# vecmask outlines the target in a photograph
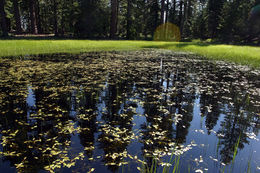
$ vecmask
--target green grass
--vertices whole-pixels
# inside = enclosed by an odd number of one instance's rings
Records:
[[[234,151],[232,162],[232,165],[234,163],[237,153],[240,141],[241,133],[240,135],[235,146]]]
[[[260,66],[260,47],[248,46],[223,45],[221,44],[213,44],[198,42],[166,42],[144,41],[106,41],[84,40],[0,40],[0,57],[7,56],[31,55],[34,54],[59,53],[76,53],[94,51],[126,50],[136,50],[144,48],[156,48],[167,49],[177,51],[193,52],[193,53],[204,56],[211,59],[224,60],[241,64],[244,64],[259,68]]]

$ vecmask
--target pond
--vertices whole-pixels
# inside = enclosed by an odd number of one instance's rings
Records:
[[[85,53],[76,55],[62,54],[27,56],[20,58],[3,58],[0,62],[0,135],[1,142],[0,149],[0,168],[1,172],[141,172],[256,172],[260,172],[260,136],[259,132],[260,124],[260,72],[246,67],[219,61],[210,61],[192,54],[150,49],[140,51]]]

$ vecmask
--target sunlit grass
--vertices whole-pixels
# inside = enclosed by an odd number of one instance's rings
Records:
[[[233,157],[232,162],[233,164],[236,157],[237,153],[240,140],[241,135],[240,135],[238,140],[237,141],[236,145],[235,145]]]
[[[0,56],[9,56],[30,55],[35,54],[58,53],[76,53],[94,51],[101,51],[124,50],[135,50],[145,48],[159,48],[172,50],[177,51],[185,51],[192,52],[196,54],[204,56],[211,59],[224,60],[241,64],[245,64],[254,67],[260,67],[260,47],[248,46],[223,45],[217,44],[212,44],[197,42],[167,42],[145,41],[105,41],[83,40],[0,40]]]

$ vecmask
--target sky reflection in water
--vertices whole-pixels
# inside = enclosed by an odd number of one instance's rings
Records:
[[[170,173],[174,168],[174,164],[170,165],[170,157],[173,161],[180,154],[180,159],[178,168],[180,172],[193,172],[197,171],[212,172],[245,172],[249,169],[253,172],[259,172],[260,166],[259,128],[260,120],[260,78],[259,71],[221,62],[210,62],[190,54],[151,50],[146,51],[90,53],[79,55],[55,55],[32,57],[25,59],[3,59],[0,65],[0,106],[1,154],[0,169],[5,172],[41,172],[45,170],[57,172],[85,172],[89,171],[102,172],[139,172],[138,169],[156,168],[158,172],[169,169]],[[237,155],[233,155],[237,144]]]

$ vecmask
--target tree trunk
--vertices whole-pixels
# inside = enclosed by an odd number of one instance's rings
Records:
[[[179,18],[179,26],[181,31],[182,31],[182,27],[183,13],[183,1],[180,1],[180,5]]]
[[[161,0],[161,18],[160,23],[163,24],[164,23],[164,19],[165,5],[165,0]]]
[[[10,32],[11,30],[11,19],[6,17],[5,21],[6,21],[7,32]]]
[[[116,0],[111,0],[111,13],[110,28],[110,38],[114,39],[116,35],[117,29],[117,9],[118,5],[117,7],[118,1]]]
[[[36,19],[36,11],[35,4],[35,0],[30,0],[30,13],[31,27],[31,33],[34,34],[38,34],[37,24]]]
[[[176,0],[172,0],[174,1],[171,3],[173,3],[172,16],[171,21],[175,23],[176,25],[176,20],[175,22],[176,18],[175,15],[176,17]]]
[[[152,26],[152,37],[154,36],[154,32],[156,29],[159,22],[158,19],[159,17],[158,12],[160,11],[159,7],[158,0],[152,0],[152,6],[150,12],[151,10],[152,16],[152,23],[153,21]]]
[[[54,17],[53,15],[54,21],[54,32],[55,36],[58,36],[58,27],[57,12],[57,4],[56,0],[53,0],[53,13]]]
[[[18,0],[13,0],[14,13],[16,28],[16,33],[19,34],[22,32],[21,25],[20,12],[18,4]]]
[[[1,20],[2,35],[3,37],[8,36],[8,34],[6,22],[6,14],[4,10],[5,0],[0,0],[0,6]]]
[[[147,0],[143,0],[144,7],[143,10],[143,22],[144,24],[143,33],[145,37],[146,40],[147,38],[147,29],[148,31],[147,26],[148,28],[147,21],[148,9],[148,5],[146,1]]]
[[[42,25],[41,24],[41,18],[40,14],[39,1],[37,0],[36,3],[36,22],[38,33],[43,33]]]
[[[169,0],[167,0],[166,7],[166,17],[165,15],[166,19],[165,17],[165,22],[168,22],[169,12]]]
[[[64,37],[65,31],[64,21],[65,15],[64,17],[64,12],[62,9],[61,14],[61,22],[60,22],[61,24],[61,28],[60,33],[62,37]],[[64,9],[64,8],[63,7],[63,9]]]
[[[188,10],[187,5],[187,0],[184,0],[184,13],[183,17],[184,15],[183,20],[183,24],[187,19],[187,8]]]
[[[129,39],[131,38],[131,32],[130,34],[131,30],[131,23],[132,25],[131,16],[131,0],[127,0],[127,31],[126,38]]]
[[[190,0],[188,0],[188,13],[187,14],[189,20],[192,16],[192,1]]]

